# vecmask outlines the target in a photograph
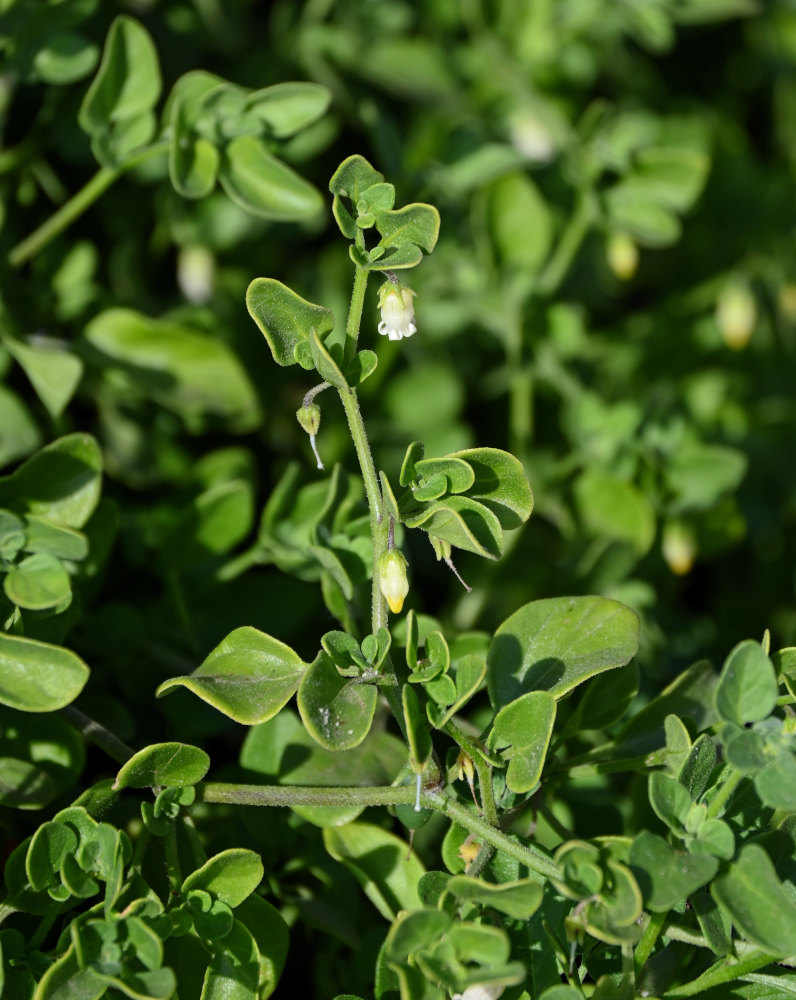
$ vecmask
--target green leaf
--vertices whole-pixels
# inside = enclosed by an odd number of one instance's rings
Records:
[[[187,677],[172,678],[162,683],[156,691],[156,696],[160,697],[176,687],[185,686],[199,697],[235,721],[245,725],[252,725],[266,721],[278,713],[296,691],[308,666],[291,648],[278,640],[252,627],[244,626],[234,630],[212,651],[199,668]]]
[[[441,458],[419,459],[414,463],[414,477],[421,486],[427,481],[441,475],[446,479],[446,491],[456,494],[468,492],[473,486],[475,481],[475,473],[473,467],[466,461],[459,457],[453,456],[446,456]],[[415,490],[415,498],[420,499],[417,495]]]
[[[678,780],[687,790],[692,801],[698,801],[708,786],[711,774],[717,763],[717,755],[716,748],[709,734],[703,734],[695,742],[678,775]]]
[[[151,745],[136,753],[119,770],[113,787],[117,790],[128,787],[137,788],[144,788],[151,786],[185,787],[194,785],[204,777],[210,766],[210,757],[200,748],[177,742],[171,742]]]
[[[455,875],[446,882],[445,891],[460,900],[478,903],[485,907],[499,911],[516,920],[527,920],[541,905],[545,887],[536,880],[525,879],[508,882],[497,885],[463,875]]]
[[[248,929],[239,921],[235,921],[232,930],[217,944],[217,948],[211,958],[206,972],[200,1000],[258,1000],[258,987],[260,975],[260,955],[254,938]]]
[[[519,609],[498,628],[489,649],[487,681],[490,698],[497,709],[503,707],[527,691],[546,690],[558,699],[584,681],[606,670],[625,665],[637,653],[639,622],[635,613],[619,602],[600,597],[547,598],[532,602]]]
[[[533,509],[534,501],[530,485],[521,462],[511,454],[494,448],[475,448],[453,453],[449,458],[458,458],[470,465],[474,473],[474,483],[467,491],[467,496],[484,504],[496,515],[503,528],[510,529],[517,528],[528,519]]]
[[[378,689],[372,684],[363,683],[357,678],[350,679],[340,676],[328,654],[321,652],[303,676],[298,692],[297,702],[301,717],[308,731],[318,743],[331,750],[345,750],[355,747],[365,739],[372,723],[378,698]]]
[[[77,655],[66,649],[35,640],[0,633],[0,703],[24,712],[52,712],[67,705],[77,697],[88,679],[89,669]]]
[[[5,333],[2,338],[4,346],[24,370],[36,393],[53,419],[60,417],[74,394],[85,368],[81,359],[55,342],[51,342],[44,339],[34,347],[22,340]]]
[[[60,524],[75,528],[83,527],[93,512],[99,500],[101,485],[102,458],[97,442],[88,434],[76,433],[59,438],[36,453],[13,473],[0,479],[0,506],[6,506],[18,512],[41,515]]]
[[[544,691],[530,691],[500,709],[495,717],[487,742],[488,748],[499,752],[508,763],[506,783],[510,790],[519,794],[531,791],[540,779],[553,729],[556,713],[556,702],[553,695]]]
[[[25,810],[41,809],[54,799],[58,793],[56,784],[48,773],[30,762],[3,755],[0,759],[0,806]]]
[[[60,525],[46,518],[29,514],[25,519],[25,536],[24,549],[28,552],[42,552],[58,558],[73,561],[80,561],[88,556],[89,547],[86,535],[74,529]]]
[[[41,442],[41,434],[27,407],[14,392],[4,385],[0,384],[0,467],[22,458],[34,451]]]
[[[695,443],[687,443],[673,452],[664,468],[665,483],[674,494],[675,500],[671,507],[671,514],[678,514],[688,510],[706,510],[714,506],[720,497],[737,489],[745,474],[748,462],[742,451],[724,446]]]
[[[320,84],[305,82],[287,82],[274,85],[255,91],[248,96],[246,102],[246,110],[253,113],[267,125],[271,134],[276,138],[286,138],[303,129],[317,120],[326,112],[332,97],[328,89]]]
[[[290,709],[285,709],[269,722],[253,727],[246,736],[240,756],[240,766],[256,775],[260,781],[285,785],[329,787],[345,785],[358,786],[389,785],[397,778],[406,761],[406,747],[402,741],[388,733],[371,731],[359,746],[343,752],[323,748],[311,737],[296,714]],[[318,826],[339,825],[356,819],[363,809],[352,799],[352,804],[344,807],[290,807],[299,815]]]
[[[502,529],[498,518],[483,504],[464,496],[453,495],[427,505],[419,512],[403,519],[408,528],[421,528],[429,534],[448,542],[455,547],[495,560],[503,551],[504,541]]]
[[[425,772],[432,754],[433,748],[426,719],[421,711],[419,700],[413,688],[407,684],[402,688],[402,699],[407,741],[409,745],[411,766],[416,775],[421,775]]]
[[[381,184],[384,180],[383,175],[374,169],[362,156],[355,154],[345,159],[336,170],[329,183],[329,188],[333,195],[333,214],[343,235],[353,241],[356,237],[357,231],[356,218],[359,213],[357,207],[364,193],[369,188]],[[347,206],[343,199],[351,204]]]
[[[77,835],[70,827],[56,822],[49,822],[40,826],[36,831],[28,848],[25,864],[28,879],[33,889],[39,891],[57,884],[60,867],[66,856],[74,853],[78,845]]]
[[[238,206],[259,217],[281,221],[303,220],[316,215],[323,210],[323,201],[319,191],[286,164],[272,155],[258,137],[246,135],[235,138],[226,146],[220,163],[219,179],[225,192]]]
[[[626,231],[640,245],[653,248],[666,247],[676,242],[681,235],[681,225],[676,215],[672,211],[650,199],[645,192],[637,190],[630,182],[619,182],[606,193],[605,200],[608,214],[612,228]]]
[[[86,327],[86,336],[108,367],[120,369],[143,394],[191,421],[203,415],[229,420],[235,430],[250,430],[260,421],[259,403],[252,383],[242,363],[229,346],[217,336],[204,333],[180,324],[152,318],[130,309],[114,308],[99,314]]]
[[[590,468],[575,481],[575,497],[581,521],[586,529],[594,534],[631,545],[639,555],[645,554],[651,546],[654,539],[656,525],[654,511],[644,494],[631,483],[612,477]]]
[[[358,352],[347,366],[344,373],[346,382],[351,386],[355,386],[365,381],[375,370],[378,363],[376,352],[366,349]]]
[[[106,978],[90,968],[81,969],[78,964],[73,943],[64,954],[52,965],[48,968],[38,985],[34,1000],[98,1000],[105,995],[108,985]]]
[[[631,844],[628,863],[643,893],[644,905],[653,912],[666,912],[712,879],[718,868],[718,859],[708,855],[692,855],[677,851],[661,838],[647,831],[642,831]]]
[[[340,828],[326,828],[323,832],[324,844],[330,855],[351,870],[367,896],[386,920],[394,920],[400,910],[420,909],[421,904],[416,887],[425,869],[406,843],[380,827],[364,823],[351,823]]]
[[[169,97],[166,112],[170,127],[169,173],[172,184],[180,195],[187,198],[201,198],[210,193],[215,186],[220,158],[219,151],[209,138],[195,135],[193,131],[201,115],[203,102],[207,95],[225,85],[222,79],[205,71],[192,71],[182,76],[175,84]]]
[[[761,800],[765,805],[790,812],[796,811],[796,760],[790,750],[783,750],[774,757],[754,778],[754,786]]]
[[[736,860],[730,863],[728,870],[712,883],[710,891],[717,904],[730,918],[737,929],[748,941],[775,957],[785,957],[796,954],[796,905],[782,886],[770,858],[763,848],[755,844],[747,844],[742,847]]]
[[[745,640],[734,648],[725,661],[716,690],[716,708],[721,718],[741,726],[767,718],[775,707],[778,691],[776,672],[772,663],[759,644],[753,640]]]
[[[329,309],[307,302],[278,280],[267,278],[253,279],[247,290],[246,302],[249,313],[265,337],[277,364],[283,367],[296,363],[296,349],[304,343],[308,349],[312,328],[320,337],[333,330],[335,323],[334,315]]]
[[[33,64],[36,73],[43,82],[59,85],[64,85],[78,81],[90,73],[94,68],[99,57],[99,50],[97,46],[79,34],[65,31],[47,39],[34,55]]]
[[[315,329],[311,328],[309,341],[315,368],[322,379],[338,389],[348,390],[348,384],[339,367],[327,348],[320,339]]]
[[[498,256],[504,267],[511,271],[517,271],[527,278],[536,275],[547,258],[551,246],[552,232],[552,218],[546,203],[538,188],[527,174],[515,171],[499,179],[488,192],[488,205],[490,229]]]
[[[278,910],[257,894],[252,894],[236,908],[236,919],[247,928],[254,938],[258,948],[260,965],[257,1000],[266,1000],[274,992],[284,967],[289,945],[289,933],[287,925]]]
[[[264,871],[260,856],[253,851],[242,848],[230,848],[212,857],[184,880],[181,890],[183,894],[196,890],[200,890],[212,893],[224,903],[234,909],[253,893],[262,880]]]
[[[458,660],[455,670],[455,690],[453,699],[444,706],[427,703],[427,713],[429,720],[434,727],[441,729],[477,692],[486,674],[486,663],[483,657],[474,653],[464,655]]]
[[[376,213],[376,226],[382,238],[379,246],[387,248],[400,248],[407,244],[418,247],[426,253],[431,253],[436,245],[440,224],[439,212],[433,205],[414,203],[397,210],[389,210]]]
[[[113,21],[107,37],[99,70],[82,103],[78,116],[80,127],[90,135],[102,129],[109,127],[111,123],[134,117],[154,106],[160,94],[161,81],[156,49],[147,31],[135,19],[121,15]]]
[[[650,804],[658,817],[677,834],[684,834],[686,819],[692,804],[691,796],[684,785],[662,772],[654,772],[650,775],[648,786]]]
[[[12,603],[22,608],[32,610],[41,610],[65,605],[71,598],[71,586],[69,577],[61,562],[52,555],[43,552],[29,556],[20,562],[11,566],[4,580],[5,594]]]

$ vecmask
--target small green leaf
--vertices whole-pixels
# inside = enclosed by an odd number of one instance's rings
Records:
[[[486,506],[468,497],[453,495],[427,505],[420,512],[404,518],[404,523],[410,528],[421,528],[429,534],[448,542],[455,547],[492,559],[497,559],[503,550],[504,540],[499,520]]]
[[[446,489],[455,494],[469,492],[475,481],[475,473],[472,466],[461,458],[453,456],[446,456],[442,458],[419,459],[415,462],[414,471],[414,478],[421,483],[440,474],[447,479]],[[419,499],[416,492],[415,497]]]
[[[250,725],[266,721],[278,713],[298,688],[307,666],[291,648],[270,636],[251,627],[244,626],[234,630],[213,650],[198,669],[188,676],[172,678],[162,683],[155,694],[158,698],[176,687],[185,686],[200,698],[241,724]]]
[[[491,699],[496,708],[503,707],[525,692],[538,689],[547,690],[558,699],[584,681],[606,670],[625,665],[637,653],[639,622],[635,612],[619,602],[600,597],[547,598],[529,603],[510,616],[497,630],[489,650],[487,681]]]
[[[368,188],[381,184],[384,180],[383,175],[374,169],[362,156],[355,154],[345,159],[336,170],[329,183],[329,188],[334,196],[333,205],[333,214],[343,235],[353,241],[356,237],[357,231],[356,218],[359,213],[357,207],[364,193]]]
[[[722,718],[741,726],[767,718],[775,706],[778,693],[778,685],[774,666],[759,644],[753,640],[745,640],[735,647],[725,661],[716,690],[716,708]]]
[[[194,890],[202,890],[213,894],[224,903],[234,909],[255,890],[262,880],[264,871],[263,865],[259,855],[253,851],[242,848],[231,848],[212,857],[184,880],[181,891],[184,894]]]
[[[338,389],[347,390],[348,385],[338,365],[327,348],[320,339],[315,329],[311,328],[309,341],[315,368],[322,379]]]
[[[119,770],[113,787],[118,790],[126,787],[143,788],[150,786],[162,786],[181,787],[194,785],[204,777],[210,765],[210,758],[204,751],[197,747],[175,742],[151,745],[136,753]]]
[[[458,659],[455,671],[455,690],[454,699],[447,704],[444,709],[430,703],[427,706],[427,713],[430,721],[435,728],[442,728],[452,716],[458,712],[473,696],[478,691],[486,674],[486,662],[483,657],[477,654],[467,654]]]
[[[89,669],[77,655],[67,649],[30,639],[0,633],[0,703],[24,712],[52,712],[67,705],[77,697],[88,679]]]
[[[531,791],[540,779],[551,737],[556,714],[556,702],[553,695],[544,691],[530,691],[500,709],[494,720],[487,744],[490,750],[499,751],[502,757],[509,762],[505,783],[511,791],[521,794]]]
[[[296,363],[295,350],[302,343],[309,349],[312,328],[320,337],[333,330],[335,323],[334,314],[329,310],[304,300],[281,282],[268,278],[258,278],[251,282],[246,293],[246,302],[249,313],[266,338],[276,363],[283,367]]]
[[[365,381],[375,370],[378,363],[376,352],[366,349],[358,352],[347,366],[344,373],[346,381],[350,386],[355,386]]]
[[[0,505],[22,513],[41,515],[60,524],[75,528],[83,528],[99,502],[101,486],[102,456],[96,440],[88,434],[74,433],[57,439],[40,450],[10,475],[0,478]]]
[[[36,989],[35,1000],[98,1000],[105,995],[108,988],[107,978],[90,968],[80,969],[73,943],[66,952],[46,970]]]
[[[29,556],[10,568],[4,580],[5,594],[12,603],[24,609],[39,610],[58,607],[67,604],[71,596],[71,586],[69,577],[61,562],[53,556],[43,551]]]
[[[28,848],[25,864],[28,879],[34,890],[42,890],[57,884],[59,871],[64,858],[69,854],[74,853],[78,845],[77,835],[70,827],[56,822],[49,822],[40,826],[36,831]]]
[[[314,739],[323,746],[332,750],[345,750],[355,747],[363,741],[369,732],[377,705],[378,691],[374,685],[360,682],[358,678],[348,679],[340,675],[328,655],[324,652],[319,654],[303,676],[298,692],[298,706],[303,722]]]
[[[317,189],[284,163],[272,155],[261,140],[254,136],[245,135],[235,138],[226,146],[219,166],[219,179],[225,192],[241,208],[259,217],[282,221],[302,220],[318,214],[323,209],[323,200]]]
[[[93,70],[99,57],[99,50],[97,46],[79,34],[65,31],[46,39],[33,57],[33,66],[37,75],[43,82],[59,85],[63,85],[75,82],[83,78]]]
[[[491,908],[518,920],[527,920],[538,908],[541,904],[544,892],[544,886],[536,880],[526,879],[512,881],[497,885],[463,875],[455,875],[446,882],[445,891],[458,899],[469,902],[476,902],[487,908]]]
[[[790,812],[796,811],[796,760],[791,750],[783,750],[774,757],[754,778],[754,786],[761,800],[765,805]]]
[[[330,103],[331,95],[327,88],[319,84],[307,82],[287,82],[274,85],[252,92],[246,99],[246,110],[254,114],[267,125],[271,134],[276,138],[286,138],[303,129],[317,120],[325,113]]]
[[[463,460],[474,470],[474,484],[466,491],[469,498],[482,502],[493,511],[504,528],[511,529],[518,527],[527,520],[533,509],[534,500],[530,485],[521,462],[511,454],[495,448],[475,448],[453,453],[447,457]]]
[[[785,957],[796,954],[796,905],[782,886],[769,856],[760,845],[747,844],[742,847],[736,860],[731,862],[727,871],[715,879],[710,888],[711,894],[719,906],[730,918],[737,929],[753,944],[775,957]]]
[[[81,532],[58,524],[46,518],[29,514],[25,519],[25,551],[36,553],[46,553],[59,559],[78,561],[85,559],[88,554],[88,538]]]
[[[431,253],[436,245],[440,224],[439,212],[433,205],[414,203],[397,210],[380,211],[376,215],[376,226],[382,238],[380,245],[386,248],[399,248],[408,244],[418,247],[426,253]]]
[[[235,921],[231,930],[217,945],[211,958],[206,971],[200,1000],[257,1000],[260,968],[260,955],[254,938],[248,929],[239,921]]]
[[[630,849],[629,864],[642,891],[645,906],[653,912],[666,912],[683,899],[689,896],[712,879],[718,868],[718,859],[708,855],[692,855],[677,851],[661,838],[648,831],[644,831],[634,839]]]
[[[254,938],[258,948],[260,963],[257,1000],[266,1000],[274,992],[284,967],[289,945],[289,932],[285,921],[277,909],[260,896],[253,893],[236,908],[236,919],[247,928]]]
[[[25,810],[41,809],[54,799],[59,792],[56,784],[47,772],[29,762],[2,755],[0,759],[0,806]]]
[[[735,854],[735,838],[729,825],[722,820],[710,818],[704,821],[699,828],[697,838],[688,846],[692,854],[708,854],[723,860],[731,860]]]
[[[5,332],[1,338],[4,346],[24,370],[36,393],[53,419],[60,417],[74,394],[82,376],[84,368],[82,359],[56,342],[38,343],[34,346]]]
[[[684,833],[686,820],[692,801],[687,789],[678,781],[662,772],[653,772],[650,776],[648,786],[650,803],[657,816],[678,835]]]
[[[161,90],[161,81],[156,49],[147,31],[135,20],[127,16],[119,16],[113,21],[107,37],[99,70],[82,103],[78,116],[80,127],[90,135],[117,121],[131,118],[154,107]]]
[[[425,870],[415,853],[410,851],[406,842],[377,826],[356,822],[337,828],[326,828],[323,832],[324,844],[330,855],[351,870],[367,896],[386,920],[394,920],[400,910],[415,910],[421,907],[416,885]]]
[[[694,743],[678,775],[678,780],[688,791],[692,801],[697,801],[707,789],[711,774],[717,763],[717,755],[716,748],[709,734],[703,734]]]
[[[402,699],[407,741],[409,745],[411,766],[416,775],[422,775],[426,770],[433,751],[433,748],[426,720],[422,713],[416,693],[410,685],[404,685],[402,692]]]

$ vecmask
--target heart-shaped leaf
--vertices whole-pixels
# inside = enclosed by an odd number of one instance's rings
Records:
[[[330,310],[306,301],[279,281],[269,278],[257,278],[249,285],[246,295],[246,302],[249,313],[266,338],[275,361],[282,367],[296,363],[296,348],[303,343],[310,352],[310,368],[312,363],[310,343],[311,332],[314,328],[319,337],[331,331],[335,324],[334,314]]]
[[[333,750],[345,750],[356,746],[363,741],[369,732],[375,711],[378,695],[377,689],[373,684],[363,683],[358,679],[342,677],[327,654],[322,651],[303,676],[298,692],[298,706],[303,722],[314,739],[323,746]]]

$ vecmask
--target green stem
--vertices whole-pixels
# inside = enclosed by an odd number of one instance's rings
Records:
[[[590,188],[582,188],[577,192],[575,209],[550,259],[537,284],[537,289],[542,295],[549,296],[557,290],[565,277],[579,248],[589,229],[595,215],[595,197]]]
[[[666,992],[662,996],[668,1000],[678,1000],[700,994],[716,986],[728,983],[758,969],[775,962],[776,958],[757,949],[738,961],[733,960],[731,964],[725,959],[718,962],[697,978],[689,983]]]
[[[78,730],[83,737],[103,750],[107,755],[120,764],[126,763],[133,755],[135,751],[106,728],[73,706],[69,705],[59,710],[59,714]]]
[[[144,161],[167,150],[169,143],[159,142],[142,150],[124,163],[113,168],[103,167],[80,190],[41,225],[11,250],[8,259],[12,267],[16,268],[24,264],[73,223],[123,174]]]
[[[40,921],[36,930],[29,940],[27,946],[29,952],[40,948],[58,916],[61,914],[61,908],[57,905],[53,904],[47,911],[45,915]]]
[[[344,355],[346,361],[352,360],[356,352],[366,291],[369,272],[357,265],[356,268],[351,300],[346,325],[346,339]]]
[[[169,822],[169,828],[164,838],[164,850],[169,888],[172,894],[178,894],[183,882],[177,842],[177,819]]]
[[[733,770],[726,779],[713,800],[709,804],[707,810],[707,818],[716,818],[722,815],[725,807],[745,776],[739,771]]]
[[[667,914],[663,913],[651,913],[643,934],[635,950],[634,959],[635,978],[638,980],[664,925]]]
[[[268,786],[211,782],[203,782],[196,785],[198,802],[264,806],[359,806],[414,805],[416,790],[413,785],[398,786],[352,787]],[[495,828],[446,794],[423,792],[421,796],[421,807],[428,808],[447,816],[479,838],[518,860],[537,876],[544,878],[553,876],[560,877],[559,871],[547,856],[535,848],[524,845]]]

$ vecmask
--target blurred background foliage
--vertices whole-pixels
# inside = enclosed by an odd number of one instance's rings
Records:
[[[796,644],[796,518],[794,362],[796,358],[796,3],[787,0],[426,0],[281,0],[158,0],[123,4],[73,0],[0,3],[2,258],[93,176],[98,166],[77,116],[113,17],[121,11],[139,19],[155,42],[165,94],[186,71],[201,69],[252,90],[291,80],[320,83],[332,93],[328,112],[278,145],[279,156],[323,193],[340,160],[358,151],[398,186],[398,202],[427,201],[439,206],[443,223],[436,252],[407,277],[416,291],[417,336],[406,343],[377,342],[376,284],[370,283],[361,346],[379,351],[379,366],[359,392],[378,466],[395,477],[408,442],[423,439],[428,457],[478,444],[512,450],[525,464],[538,504],[529,525],[510,536],[507,555],[492,565],[462,554],[456,565],[474,591],[468,595],[420,537],[405,539],[413,586],[406,604],[438,619],[446,633],[493,629],[518,606],[537,597],[593,593],[621,599],[642,615],[641,692],[654,693],[693,659],[722,656],[739,639],[771,627],[777,647]],[[89,573],[64,613],[27,622],[26,634],[70,645],[92,665],[92,683],[78,704],[136,745],[174,731],[185,741],[215,740],[232,766],[243,734],[183,692],[153,706],[153,691],[165,677],[192,670],[231,628],[248,623],[276,635],[309,658],[340,605],[307,548],[305,521],[329,490],[293,414],[311,383],[302,369],[277,369],[243,305],[246,287],[255,276],[274,276],[344,320],[353,270],[328,206],[297,224],[258,218],[219,189],[190,201],[173,190],[165,154],[129,171],[74,225],[15,271],[4,263],[0,398],[0,475],[58,436],[85,430],[100,440],[104,465],[102,539],[109,556],[103,577]],[[321,396],[320,451],[329,471],[337,461],[355,473],[353,450],[335,400]],[[365,905],[316,845],[313,864],[328,896],[347,892],[353,913]],[[293,903],[350,945],[356,931],[300,892]],[[243,815],[253,845],[263,851],[275,835]],[[261,515],[276,487],[287,522]],[[83,763],[60,764],[64,794]],[[292,814],[299,837],[309,828]]]

